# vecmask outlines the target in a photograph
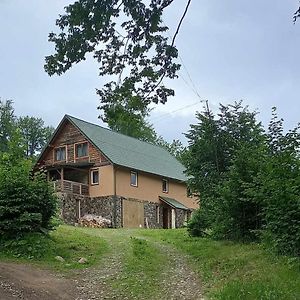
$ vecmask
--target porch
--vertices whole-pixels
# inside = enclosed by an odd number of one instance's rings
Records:
[[[54,190],[57,192],[71,193],[80,195],[89,196],[89,182],[90,178],[89,177],[90,167],[94,165],[90,163],[70,163],[68,164],[64,164],[48,167],[47,173],[48,181],[53,183]]]
[[[87,184],[82,183],[73,181],[65,180],[55,180],[57,181],[53,181],[54,190],[57,192],[63,192],[76,194],[88,196],[89,194],[89,185]]]

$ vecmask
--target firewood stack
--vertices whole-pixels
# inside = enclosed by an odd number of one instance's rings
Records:
[[[87,214],[80,218],[78,222],[79,226],[85,227],[98,228],[107,228],[111,227],[111,221],[107,219],[102,217],[103,216],[98,216],[90,214]]]

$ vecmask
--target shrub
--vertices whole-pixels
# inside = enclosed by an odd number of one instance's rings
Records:
[[[6,238],[14,238],[21,235],[26,232],[34,232],[51,228],[50,223],[51,217],[55,214],[57,201],[52,189],[48,184],[43,174],[32,174],[31,162],[22,158],[17,162],[11,163],[11,161],[3,155],[0,161],[0,235]]]
[[[200,208],[193,213],[192,217],[188,223],[187,225],[187,229],[190,235],[202,237],[207,235],[207,232],[206,232],[209,227],[210,224],[208,214],[207,216],[206,211]]]

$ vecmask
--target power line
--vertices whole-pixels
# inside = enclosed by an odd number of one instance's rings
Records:
[[[164,114],[158,117],[153,119],[152,122],[155,121],[155,123],[164,119],[166,119],[165,116],[170,116],[170,114],[180,111],[181,111],[187,108],[194,106],[203,102],[205,101],[203,100],[199,100],[201,101],[198,101],[189,105],[187,105],[185,106],[170,112]]]

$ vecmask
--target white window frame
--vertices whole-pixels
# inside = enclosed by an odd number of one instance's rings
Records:
[[[91,185],[99,185],[100,177],[100,173],[98,168],[96,169],[91,169],[90,175],[91,181]],[[93,182],[93,176],[94,172],[98,172],[98,182]]]
[[[130,171],[130,185],[134,187],[137,187],[138,185],[138,173],[135,171]],[[131,180],[132,179],[132,175],[135,175],[135,183],[132,183]]]
[[[169,191],[169,181],[166,179],[162,179],[162,192],[164,193],[168,193]],[[166,184],[166,189],[164,189],[164,181]]]

